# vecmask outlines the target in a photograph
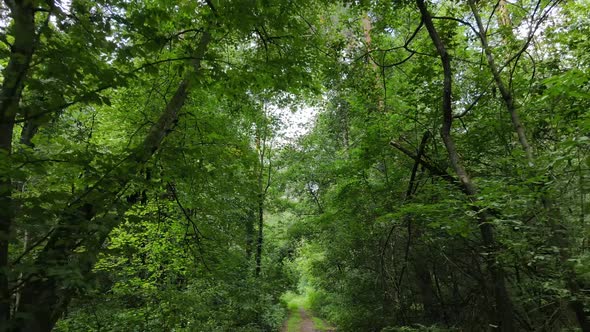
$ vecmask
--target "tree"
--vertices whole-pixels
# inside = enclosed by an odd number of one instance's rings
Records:
[[[316,268],[302,272],[322,296],[317,298],[316,306],[345,330],[369,330],[362,322],[373,321],[371,328],[419,323],[470,329],[533,330],[577,325],[572,318],[584,329],[586,319],[583,307],[588,301],[577,295],[584,288],[579,270],[572,273],[578,245],[568,241],[582,225],[574,218],[583,202],[564,198],[568,181],[579,182],[572,151],[566,152],[560,142],[576,140],[577,134],[552,135],[563,124],[539,125],[553,116],[543,104],[550,98],[544,82],[554,82],[544,66],[555,68],[550,57],[552,27],[564,24],[563,4],[521,1],[517,3],[434,3],[359,4],[342,10],[351,27],[353,38],[367,40],[367,17],[371,23],[371,48],[353,47],[338,61],[340,71],[327,79],[331,98],[314,131],[301,146],[311,160],[326,160],[311,167],[294,168],[293,186],[304,186],[299,179],[314,174],[323,174],[317,195],[299,194],[298,200],[312,199],[322,202],[322,213],[310,222],[318,234],[309,237],[326,258],[312,263]],[[330,121],[331,107],[347,115],[345,132],[340,121]],[[382,90],[375,89],[370,66],[378,66]],[[336,137],[344,134],[348,143],[345,149]],[[388,142],[397,153],[382,149]],[[560,70],[570,72],[571,66],[563,65]],[[569,165],[556,171],[554,164]],[[368,57],[373,64],[361,63]]]
[[[277,63],[290,64],[283,59],[281,47],[297,48],[286,42],[289,36],[276,37],[271,34],[279,31],[290,34],[303,26],[298,25],[288,30],[276,19],[274,11],[287,12],[299,4],[276,5],[263,9],[239,1],[225,6],[187,2],[177,4],[75,1],[67,5],[27,1],[6,3],[11,13],[10,30],[3,36],[9,50],[8,64],[3,73],[1,130],[3,154],[11,158],[3,158],[2,204],[16,207],[3,209],[2,222],[2,325],[5,330],[48,331],[60,319],[80,286],[94,274],[93,269],[113,230],[117,228],[136,204],[146,200],[142,180],[158,173],[147,165],[162,149],[165,139],[176,130],[188,102],[196,97],[196,91],[205,91],[214,79],[248,71],[239,66],[265,70],[271,75],[299,75],[299,69],[279,70]],[[126,96],[151,94],[145,114],[149,120],[141,127],[126,124],[117,128],[129,130],[130,140],[102,150],[97,147],[111,139],[104,130],[114,117],[98,116],[105,126],[94,126],[95,116],[87,117],[94,107],[102,112],[112,107],[139,107],[125,102]],[[39,178],[30,164],[30,158],[39,159],[45,169],[40,171],[57,172],[54,163],[65,163],[76,176],[61,176],[64,186],[44,188],[36,186],[23,188],[22,199],[14,200],[18,193],[11,188],[31,176]],[[52,124],[70,125],[69,121],[90,131],[86,140],[70,146],[72,154],[58,153],[49,146],[58,143],[61,135],[69,135]],[[268,80],[244,82],[231,92],[241,94],[268,86]],[[29,147],[12,154],[16,145],[13,139],[16,123],[24,123],[21,142]],[[248,46],[249,41],[267,51],[267,63],[256,64],[258,53]],[[223,49],[234,44],[238,64],[222,62],[221,54],[233,55]],[[18,243],[20,234],[34,228],[35,232],[23,251]],[[172,182],[168,189],[185,216],[190,219],[190,213],[182,208],[182,202]],[[165,73],[164,88],[145,84]],[[62,90],[52,88],[42,93],[42,84],[63,82]],[[281,90],[295,87],[296,83],[277,88]],[[18,173],[21,161],[26,167],[24,172]],[[62,63],[56,61],[55,54],[62,54]],[[69,118],[74,107],[78,113]],[[38,157],[47,155],[48,163]],[[163,101],[154,98],[159,93]],[[248,9],[244,17],[241,9]],[[45,181],[35,180],[40,186]]]

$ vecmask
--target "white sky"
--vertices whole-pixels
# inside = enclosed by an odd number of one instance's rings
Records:
[[[273,115],[280,119],[283,124],[278,133],[278,138],[277,140],[279,144],[287,144],[294,143],[297,139],[306,134],[310,131],[315,121],[316,116],[319,112],[319,108],[306,105],[298,107],[294,106],[291,108],[272,108],[271,111]]]

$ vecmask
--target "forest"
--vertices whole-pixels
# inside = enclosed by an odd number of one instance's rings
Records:
[[[145,331],[311,332],[590,331],[590,126],[590,0],[2,0],[0,14],[0,332]]]

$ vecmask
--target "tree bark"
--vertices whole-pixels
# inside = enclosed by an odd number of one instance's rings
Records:
[[[500,14],[500,18],[499,21],[501,25],[506,26],[510,26],[511,24],[510,16],[508,11],[507,4],[506,0],[499,0],[498,5],[498,10]]]
[[[260,194],[258,205],[258,233],[257,238],[256,255],[256,259],[255,276],[259,278],[261,271],[261,265],[262,253],[263,243],[264,237],[263,239],[264,232],[263,234],[264,220],[264,202],[263,204],[264,196]]]
[[[265,157],[269,152],[267,151],[268,137],[267,129],[268,125],[265,111],[264,126],[262,133],[258,132],[256,139],[258,156],[258,175],[257,173],[258,196],[257,205],[258,227],[257,242],[255,260],[255,276],[259,278],[261,271],[261,266],[264,237],[264,204],[271,179],[271,165],[269,162],[266,183],[264,183],[264,173],[265,169],[264,165]],[[270,157],[267,158],[270,162]]]
[[[467,173],[458,154],[451,132],[453,116],[452,109],[452,74],[450,57],[433,23],[432,18],[423,0],[415,0],[419,9],[424,23],[441,59],[444,75],[442,103],[443,123],[441,130],[441,137],[447,150],[452,167],[465,191],[471,200],[475,202],[478,192],[477,188]],[[493,325],[497,325],[500,331],[516,331],[515,321],[512,302],[507,289],[504,270],[499,266],[495,259],[496,255],[497,245],[494,235],[494,231],[485,212],[480,212],[478,216],[478,223],[484,245],[489,251],[486,261],[493,283],[495,304]]]
[[[529,162],[533,162],[533,156],[531,147],[527,139],[524,127],[521,122],[513,96],[508,87],[504,84],[499,70],[495,62],[494,56],[490,48],[488,43],[485,29],[478,11],[473,0],[469,0],[468,2],[474,16],[475,17],[479,32],[478,34],[491,72],[495,82],[502,96],[502,98],[510,115],[512,124],[517,134],[520,143],[526,155]]]
[[[245,217],[244,216],[246,235],[246,256],[249,263],[251,258],[254,250],[255,228],[256,216],[256,211],[253,209],[249,209]]]
[[[375,74],[375,91],[381,92],[382,88],[379,68],[376,62],[372,60],[371,54],[372,50],[372,43],[371,32],[373,28],[369,14],[365,12],[362,19],[362,25],[367,52],[367,60],[372,70]],[[382,96],[378,96],[378,111],[384,111],[385,101]]]
[[[14,41],[12,46],[8,63],[2,73],[4,79],[0,92],[0,156],[4,162],[10,163],[10,156],[12,152],[12,140],[15,119],[18,111],[25,80],[29,70],[32,57],[34,51],[35,35],[34,4],[32,0],[12,1],[7,0],[6,3],[10,10],[10,15],[13,21]],[[12,198],[12,180],[10,174],[0,174],[0,288],[0,330],[7,328],[11,310],[11,293],[9,287],[8,275],[9,269],[8,265],[9,245],[14,214]]]

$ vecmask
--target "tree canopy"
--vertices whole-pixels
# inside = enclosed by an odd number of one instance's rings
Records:
[[[553,0],[439,1],[205,0],[6,0],[0,4],[0,331],[292,331],[299,313],[322,331],[590,331],[589,176],[590,150],[590,2]]]

